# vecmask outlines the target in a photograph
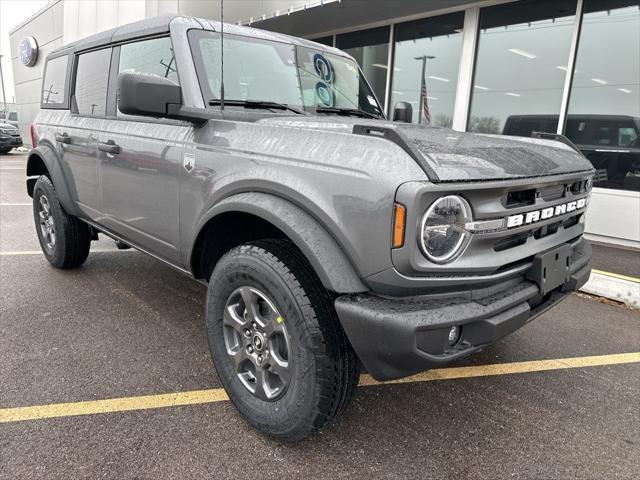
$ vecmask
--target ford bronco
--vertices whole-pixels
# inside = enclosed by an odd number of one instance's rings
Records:
[[[592,251],[582,235],[593,170],[586,158],[562,137],[543,133],[534,138],[473,134],[409,124],[410,105],[399,105],[390,122],[356,62],[344,52],[305,40],[235,25],[177,16],[149,19],[103,32],[49,53],[43,82],[41,109],[31,128],[33,147],[28,157],[27,182],[38,237],[46,259],[56,268],[77,268],[87,259],[91,241],[103,234],[116,239],[118,247],[138,249],[207,284],[206,326],[213,363],[231,401],[254,427],[282,440],[298,440],[337,416],[348,406],[358,382],[361,366],[378,381],[403,377],[462,358],[515,331],[588,281]]]

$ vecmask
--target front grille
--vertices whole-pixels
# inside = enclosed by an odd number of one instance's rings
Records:
[[[537,254],[582,235],[581,219],[585,208],[568,212],[572,202],[584,199],[588,194],[591,172],[581,172],[564,176],[541,177],[508,181],[464,183],[436,186],[409,184],[400,190],[397,200],[406,205],[408,212],[416,212],[417,220],[435,200],[447,194],[455,194],[464,198],[470,205],[475,223],[489,225],[497,220],[503,220],[503,227],[472,232],[465,250],[454,261],[444,264],[436,264],[428,260],[415,243],[407,242],[406,247],[392,251],[392,259],[397,270],[406,275],[432,278],[435,284],[445,287],[445,280],[457,278],[461,283],[474,278],[500,275],[504,278],[528,262]],[[419,221],[409,221],[406,238],[418,237]],[[517,221],[508,222],[509,217],[514,217]]]
[[[588,188],[588,180],[584,179],[577,182],[561,183],[544,186],[537,188],[530,188],[519,190],[511,190],[506,193],[502,201],[505,208],[510,209],[536,204],[536,199],[540,199],[547,202],[563,199],[568,191],[575,195],[586,193]]]

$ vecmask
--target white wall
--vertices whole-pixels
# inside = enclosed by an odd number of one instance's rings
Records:
[[[16,28],[10,32],[10,45],[16,101],[16,108],[21,135],[25,144],[30,145],[30,136],[28,130],[28,126],[37,113],[40,104],[41,82],[43,74],[45,59],[49,52],[63,45],[62,33],[63,29],[63,1],[59,0],[40,12],[26,24]],[[36,38],[39,48],[37,63],[32,67],[26,67],[19,62],[18,55],[18,43],[23,37],[31,35]]]
[[[145,19],[146,0],[63,0],[64,6],[64,20],[63,39],[66,44],[98,32],[110,29],[120,25]]]
[[[633,247],[640,248],[640,192],[595,188],[593,188],[587,214],[585,229],[590,239]]]

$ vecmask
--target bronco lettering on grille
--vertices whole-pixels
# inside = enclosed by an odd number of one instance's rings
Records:
[[[507,218],[507,228],[512,228],[537,222],[538,221],[547,219],[583,209],[586,205],[587,201],[585,197],[581,199],[552,207],[548,207],[540,210],[531,211],[524,214],[518,214],[512,215]]]

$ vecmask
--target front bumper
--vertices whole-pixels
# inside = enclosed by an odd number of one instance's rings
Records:
[[[0,148],[4,149],[7,148],[16,148],[22,146],[23,142],[20,136],[6,135],[0,135]]]
[[[335,307],[342,324],[353,347],[370,374],[379,381],[407,376],[428,369],[441,366],[477,351],[511,333],[561,301],[571,292],[578,289],[588,281],[591,268],[591,246],[584,240],[571,244],[572,250],[568,281],[543,295],[537,283],[527,280],[525,275],[483,288],[436,296],[390,297],[371,294],[344,295],[336,300]],[[453,346],[449,346],[448,333],[452,326],[461,326],[460,340]]]

